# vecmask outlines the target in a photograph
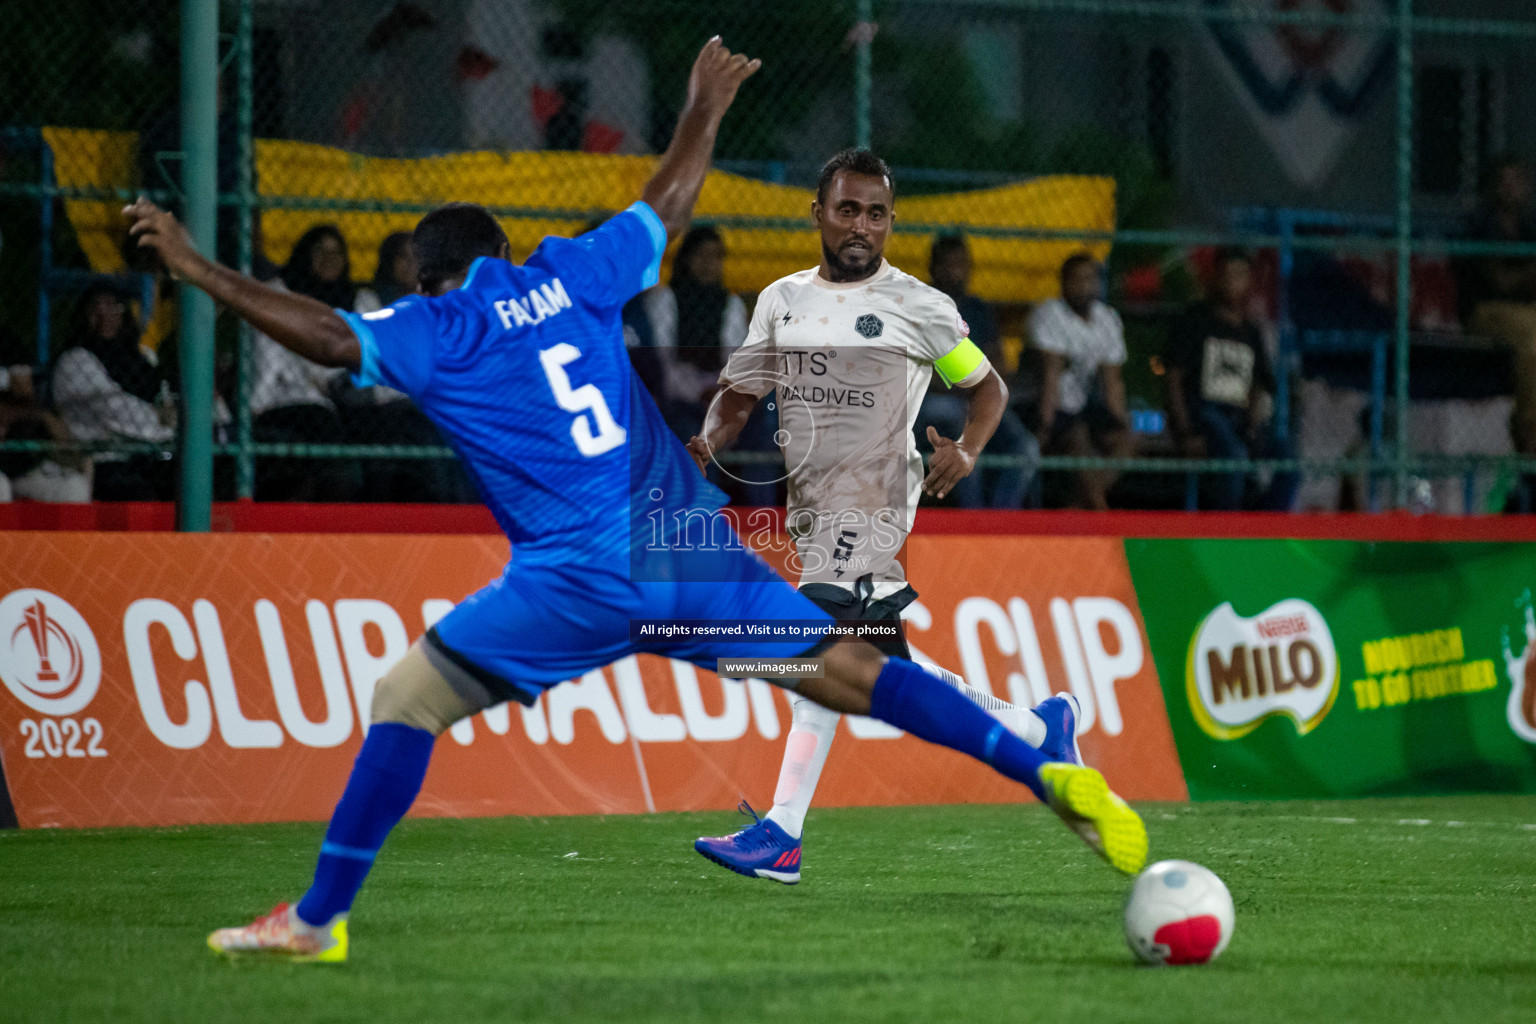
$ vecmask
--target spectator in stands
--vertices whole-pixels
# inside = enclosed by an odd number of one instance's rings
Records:
[[[1070,256],[1060,268],[1061,297],[1039,304],[1029,317],[1029,334],[1034,346],[1043,353],[1043,379],[1040,400],[1042,449],[1049,453],[1083,457],[1102,456],[1126,459],[1135,453],[1135,441],[1130,429],[1122,368],[1127,356],[1122,323],[1118,314],[1102,301],[1102,266],[1086,252]],[[1089,469],[1078,474],[1081,506],[1096,510],[1108,509],[1108,493],[1119,472]]]
[[[1467,260],[1460,275],[1461,305],[1468,314],[1467,329],[1495,339],[1512,349],[1514,365],[1514,440],[1519,453],[1536,456],[1536,258],[1491,256]],[[1495,162],[1485,180],[1482,201],[1468,229],[1472,239],[1503,242],[1536,242],[1536,219],[1532,210],[1532,184],[1530,168],[1521,160],[1507,156]]]
[[[114,283],[103,281],[88,288],[79,303],[80,324],[72,344],[59,356],[52,370],[52,394],[59,414],[72,437],[87,442],[124,440],[171,446],[175,436],[175,412],[168,385],[161,377],[153,354],[139,347],[140,330],[124,296]],[[93,494],[96,500],[169,500],[174,494],[169,451],[130,455],[105,451],[93,455]]]
[[[345,372],[319,366],[286,349],[258,331],[253,336],[253,382],[250,396],[253,438],[260,443],[313,444],[343,444],[348,439],[327,389]],[[353,310],[357,290],[350,278],[350,262],[345,240],[334,225],[320,225],[304,233],[272,287],[309,295],[336,309]],[[357,498],[361,489],[361,471],[357,461],[263,456],[257,458],[256,497],[261,500],[314,501],[349,501]]]
[[[703,417],[703,399],[715,386],[729,352],[744,343],[748,326],[745,302],[723,286],[725,247],[717,230],[710,226],[695,226],[683,237],[674,260],[669,285],[653,288],[644,295],[644,309],[651,328],[652,344],[662,351],[662,410],[680,437],[690,437],[697,433]]]
[[[0,454],[0,478],[6,478],[15,499],[55,503],[84,503],[92,500],[91,462],[88,456],[75,452],[60,450],[51,452],[10,451]],[[11,441],[69,442],[73,439],[61,420],[32,403],[30,408],[18,414],[10,410],[0,414],[0,439]]]
[[[446,447],[446,443],[435,427],[402,392],[383,386],[355,388],[346,374],[334,379],[331,390],[349,440],[354,443]],[[368,459],[363,466],[363,500],[413,502],[465,502],[474,500],[473,489],[456,459]],[[358,289],[355,307],[357,313],[371,313],[417,291],[417,264],[410,232],[399,232],[390,235],[380,244],[376,273],[370,285]]]
[[[956,499],[961,508],[1021,509],[1039,457],[1039,444],[1013,409],[1005,409],[999,424],[982,454],[1023,457],[1026,463],[998,469],[988,468],[971,473],[953,487]],[[954,300],[960,315],[969,327],[971,339],[1000,373],[1004,365],[996,318],[989,304],[968,292],[973,260],[964,236],[949,234],[937,236],[930,250],[930,278],[933,285]],[[943,437],[957,438],[963,433],[967,406],[965,400],[946,386],[935,373],[920,410],[914,430],[920,447],[927,452],[926,427],[932,424]]]
[[[370,284],[357,290],[354,309],[358,312],[372,312],[390,305],[401,298],[418,291],[416,259],[410,232],[395,232],[386,237],[380,245],[374,278]]]
[[[745,342],[748,328],[747,310],[742,298],[723,286],[726,250],[721,234],[710,225],[692,227],[678,246],[668,286],[654,287],[642,295],[642,306],[656,356],[657,402],[668,424],[681,439],[693,436],[701,429],[708,402],[714,395],[720,374],[731,351]],[[758,452],[777,450],[771,438],[777,425],[776,415],[761,405],[754,412],[736,447],[740,450]],[[775,485],[767,483],[747,483],[740,497],[750,505],[772,505],[775,498]],[[748,481],[777,477],[780,472],[767,466],[750,464],[733,468],[735,476]]]
[[[87,502],[91,497],[88,459],[78,454],[8,451],[0,454],[0,500],[8,501],[14,498],[52,502]],[[21,360],[21,352],[12,335],[0,325],[0,440],[70,441],[68,430],[60,420],[39,406],[31,366]]]
[[[1167,385],[1170,427],[1182,454],[1195,458],[1205,456],[1216,459],[1289,458],[1292,450],[1276,436],[1270,413],[1275,382],[1259,327],[1247,313],[1254,283],[1251,259],[1240,250],[1226,249],[1216,254],[1207,301],[1192,307],[1174,324],[1167,352]],[[1247,473],[1237,472],[1216,476],[1214,507],[1223,510],[1242,509]],[[1289,510],[1294,500],[1299,480],[1294,472],[1274,473],[1261,505],[1270,510]]]
[[[280,273],[287,290],[318,299],[335,309],[350,310],[355,306],[358,289],[352,280],[349,249],[344,237],[334,224],[322,224],[309,229],[296,242],[289,260]]]

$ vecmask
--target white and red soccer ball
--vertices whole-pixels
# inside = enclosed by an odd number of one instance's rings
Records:
[[[1218,876],[1198,864],[1181,860],[1166,860],[1151,865],[1135,880],[1125,908],[1125,931],[1128,944],[1137,957],[1145,963],[1176,965],[1209,963],[1228,946],[1234,926],[1234,905],[1229,891]]]

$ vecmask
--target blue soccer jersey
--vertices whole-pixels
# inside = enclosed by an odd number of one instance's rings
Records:
[[[474,261],[461,288],[440,297],[410,296],[372,314],[345,314],[363,350],[358,386],[384,384],[405,392],[450,440],[523,564],[621,564],[628,559],[631,524],[645,525],[647,509],[719,509],[726,497],[701,475],[632,372],[622,337],[621,310],[628,298],[657,283],[667,232],[650,206],[639,203],[576,239],[547,238],[522,266],[486,257]]]
[[[440,297],[411,296],[373,314],[344,314],[362,346],[359,386],[384,384],[405,392],[450,440],[513,546],[513,560],[503,575],[457,606],[429,632],[428,641],[499,698],[532,702],[543,689],[635,652],[648,651],[712,667],[720,656],[795,656],[815,641],[743,644],[711,641],[636,643],[629,631],[635,618],[813,620],[831,625],[830,617],[789,585],[717,520],[689,530],[697,512],[718,510],[726,496],[705,480],[631,370],[622,335],[621,307],[632,295],[656,283],[667,233],[653,209],[641,202],[578,239],[547,238],[523,266],[485,257],[472,263],[462,288]]]

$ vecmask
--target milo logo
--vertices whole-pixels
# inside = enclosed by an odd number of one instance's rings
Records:
[[[1191,711],[1200,727],[1214,739],[1229,740],[1245,736],[1269,716],[1284,715],[1291,718],[1300,734],[1305,735],[1319,724],[1331,708],[1339,688],[1338,656],[1328,625],[1316,608],[1301,599],[1287,599],[1248,619],[1237,614],[1230,602],[1220,605],[1201,622],[1192,640],[1187,661],[1186,682]]]

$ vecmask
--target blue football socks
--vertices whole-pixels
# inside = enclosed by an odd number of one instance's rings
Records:
[[[928,741],[975,757],[1009,778],[1028,786],[1041,801],[1046,799],[1038,774],[1038,767],[1049,760],[958,691],[910,661],[890,657],[879,676],[871,696],[871,716]]]
[[[410,808],[420,789],[427,770],[435,737],[428,731],[396,723],[373,724],[358,755],[344,793],[332,817],[318,862],[313,883],[296,909],[301,920],[318,927],[338,914],[348,911],[388,833]]]

